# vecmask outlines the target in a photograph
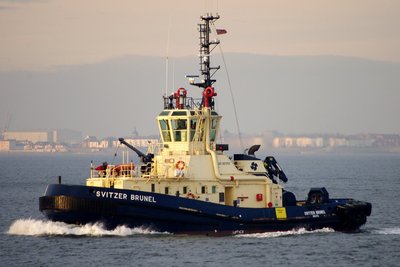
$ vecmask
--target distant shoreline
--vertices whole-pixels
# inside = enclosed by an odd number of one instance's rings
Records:
[[[285,149],[269,148],[260,150],[256,153],[256,157],[262,157],[265,155],[277,154],[300,155],[333,155],[338,154],[342,155],[347,154],[400,154],[400,147],[395,147],[391,148],[386,147],[382,148],[346,148],[324,149],[301,149],[297,148]],[[56,151],[53,152],[47,151],[15,150],[5,151],[0,151],[0,155],[5,155],[9,154],[16,155],[21,154],[44,155],[49,155],[53,154],[62,155],[62,154],[69,155],[115,155],[115,149],[105,149],[98,151],[87,151],[83,150],[79,151],[66,151],[62,152]],[[236,150],[232,150],[224,153],[228,155],[239,154],[242,152]],[[135,157],[137,155],[131,154]]]

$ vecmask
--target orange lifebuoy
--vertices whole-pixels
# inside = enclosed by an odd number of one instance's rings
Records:
[[[181,170],[183,170],[185,167],[185,163],[182,161],[178,161],[175,166],[176,166],[176,169]]]

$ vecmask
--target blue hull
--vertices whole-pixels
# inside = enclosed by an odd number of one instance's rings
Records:
[[[125,225],[131,227],[148,227],[159,232],[209,234],[213,235],[281,231],[285,231],[298,228],[304,228],[310,230],[328,227],[340,231],[351,231],[356,230],[366,222],[366,218],[371,212],[371,207],[369,203],[357,201],[350,199],[332,199],[327,203],[315,205],[298,205],[285,207],[286,216],[277,219],[277,210],[273,208],[245,208],[229,206],[168,195],[140,191],[57,184],[50,184],[47,188],[44,196],[39,198],[39,208],[49,220],[78,224],[102,222],[109,230],[119,225]]]

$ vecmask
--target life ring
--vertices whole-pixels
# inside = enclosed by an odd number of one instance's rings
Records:
[[[177,167],[175,168],[181,171],[185,168],[185,163],[182,161],[178,161],[175,166]]]
[[[187,194],[187,198],[196,199],[198,198],[196,195],[190,192]]]

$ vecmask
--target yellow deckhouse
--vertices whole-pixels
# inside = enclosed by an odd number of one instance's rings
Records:
[[[159,154],[154,156],[154,166],[150,175],[166,178],[164,183],[162,178],[158,185],[169,189],[164,191],[184,197],[194,197],[201,200],[230,205],[239,205],[243,207],[265,207],[269,205],[276,207],[282,205],[282,188],[267,177],[267,172],[262,161],[250,155],[235,155],[233,160],[223,153],[227,149],[227,145],[215,143],[218,135],[221,116],[210,107],[195,108],[193,99],[186,97],[186,90],[181,88],[174,94],[176,98],[171,98],[169,103],[165,105],[165,109],[161,112],[157,118],[162,144]],[[207,97],[203,97],[203,102],[207,102]],[[158,190],[162,192],[162,188]]]

